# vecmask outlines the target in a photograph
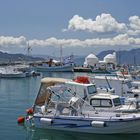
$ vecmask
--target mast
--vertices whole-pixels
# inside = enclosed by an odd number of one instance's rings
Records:
[[[118,64],[121,65],[121,54],[120,49],[119,47],[118,56]]]
[[[136,68],[136,56],[134,54],[134,65]]]
[[[27,55],[30,56],[32,48],[31,47],[29,44],[29,42],[27,42]]]
[[[63,60],[62,57],[63,53],[62,50],[62,45],[60,45],[60,64],[62,65]]]

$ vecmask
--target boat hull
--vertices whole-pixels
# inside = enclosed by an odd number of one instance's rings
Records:
[[[99,118],[92,118],[78,117],[80,118],[72,117],[53,117],[46,118],[49,119],[53,122],[49,122],[45,121],[45,117],[38,116],[34,116],[34,121],[35,127],[40,128],[54,130],[58,130],[76,132],[88,133],[101,134],[117,134],[122,133],[120,134],[133,133],[140,133],[140,118],[134,119],[113,119],[112,120]],[[94,123],[93,121],[94,119],[96,124],[91,124]],[[44,121],[40,121],[43,117]]]
[[[44,72],[72,72],[73,70],[73,66],[71,65],[67,65],[63,66],[55,66],[49,67],[43,66],[39,66],[35,68],[37,71]]]
[[[9,74],[0,74],[0,77],[3,78],[22,78],[26,77],[26,74],[24,73],[19,73],[13,74],[15,73],[11,74],[13,73]]]

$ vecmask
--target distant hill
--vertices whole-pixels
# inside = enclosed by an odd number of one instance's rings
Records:
[[[0,50],[0,62],[7,62],[20,61],[35,61],[42,60],[44,59],[40,57],[26,56],[28,55],[18,54],[10,54],[5,52],[1,52]]]
[[[134,49],[127,51],[125,50],[121,51],[117,51],[116,53],[117,59],[117,63],[120,64],[129,64],[136,65],[140,65],[140,49]],[[115,51],[113,50],[107,50],[109,51],[104,51],[98,54],[97,57],[102,60],[104,57],[105,56],[110,53],[112,53]]]
[[[126,50],[122,51],[118,51],[116,52],[117,58],[117,63],[120,64],[125,64],[140,65],[140,49],[131,49],[133,50],[125,51]],[[10,54],[5,52],[1,52],[0,50],[0,62],[4,62],[17,61],[34,61],[43,60],[47,58],[49,58],[49,56],[45,55],[47,56],[43,55],[29,56],[21,54]],[[86,56],[74,56],[74,62],[78,65],[83,65],[84,61]],[[98,60],[103,60],[103,59],[106,55],[111,53],[111,54],[115,51],[113,50],[106,50],[108,51],[103,51],[96,56],[100,59]]]

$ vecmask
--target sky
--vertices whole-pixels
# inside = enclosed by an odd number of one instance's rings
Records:
[[[0,51],[12,53],[20,53],[27,54],[27,48],[31,48],[31,54],[38,54],[58,56],[60,53],[60,48],[63,47],[63,55],[68,55],[72,54],[77,55],[87,55],[90,53],[97,54],[102,51],[111,49],[116,50],[127,50],[136,48],[140,48],[140,11],[139,7],[140,3],[140,0],[0,0]]]

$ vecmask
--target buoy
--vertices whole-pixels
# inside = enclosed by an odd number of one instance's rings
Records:
[[[18,116],[17,121],[19,124],[24,123],[25,119],[24,117],[19,117]]]
[[[33,114],[33,108],[30,108],[26,110],[26,113],[29,115]]]

